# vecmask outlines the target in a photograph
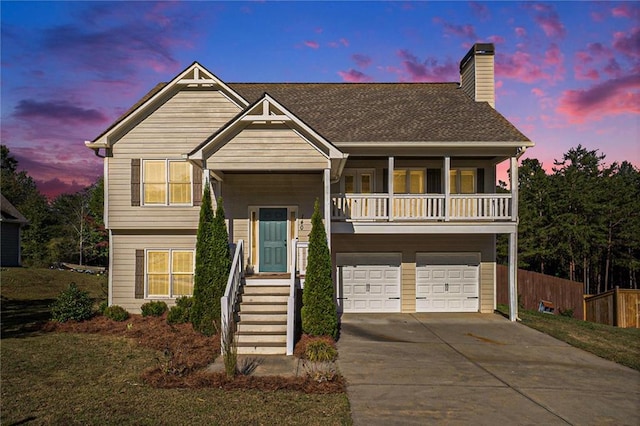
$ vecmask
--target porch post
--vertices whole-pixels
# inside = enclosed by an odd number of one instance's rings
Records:
[[[510,179],[511,201],[511,221],[518,223],[518,192],[519,186],[518,171],[518,162],[517,157],[511,157],[510,162]]]
[[[449,209],[451,204],[450,201],[450,157],[445,155],[444,160],[444,184],[445,204],[444,209],[445,213],[444,218],[445,222],[449,221],[450,215]]]
[[[517,273],[517,227],[513,231],[509,233],[509,276],[508,280],[509,288],[509,317],[510,321],[516,321],[518,317]]]
[[[393,221],[394,213],[394,200],[393,202],[394,196],[394,157],[390,156],[388,159],[388,219],[389,221]]]
[[[324,169],[323,179],[324,187],[324,221],[325,229],[327,236],[327,243],[330,251],[331,249],[331,220],[332,202],[330,192],[330,185],[331,181],[330,174],[330,169]]]

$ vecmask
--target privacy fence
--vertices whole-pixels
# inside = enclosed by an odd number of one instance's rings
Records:
[[[559,278],[538,273],[519,269],[517,280],[519,305],[529,310],[537,310],[541,300],[552,302],[557,314],[561,310],[566,311],[572,309],[574,318],[584,320],[584,306],[583,287],[582,283]],[[508,268],[503,265],[497,265],[497,304],[508,304],[509,299],[508,288]]]
[[[621,327],[631,327],[640,328],[640,290],[622,289],[617,288],[585,299],[586,315],[586,320],[589,321]]]

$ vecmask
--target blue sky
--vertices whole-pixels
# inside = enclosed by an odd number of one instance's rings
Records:
[[[196,60],[226,82],[333,82],[458,81],[458,63],[474,42],[495,42],[496,49],[497,109],[538,145],[525,156],[541,160],[548,171],[566,150],[579,144],[606,154],[606,163],[626,160],[640,166],[640,7],[638,2],[13,2],[0,2],[1,48],[1,139],[48,196],[89,186],[102,172],[101,161],[82,143],[95,137],[159,81],[167,81]]]

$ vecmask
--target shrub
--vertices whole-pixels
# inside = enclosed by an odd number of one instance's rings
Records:
[[[312,226],[309,238],[308,262],[306,273],[305,285],[303,293],[303,306],[301,312],[303,332],[316,336],[328,335],[336,339],[338,331],[338,325],[337,308],[335,303],[333,283],[331,275],[332,271],[331,257],[328,246],[326,233],[319,210],[319,202],[316,198],[314,210],[311,220]]]
[[[193,304],[193,298],[188,296],[182,296],[176,300],[176,305],[171,308],[167,316],[167,322],[170,324],[178,324],[187,323],[191,321],[191,311]]]
[[[560,307],[559,312],[559,314],[566,317],[573,318],[574,310],[573,308],[561,309]]]
[[[108,302],[106,301],[102,301],[98,306],[98,312],[100,315],[104,315],[104,313],[108,306]]]
[[[310,342],[307,346],[305,353],[305,357],[310,361],[326,362],[335,361],[338,355],[337,350],[333,347],[327,341],[321,340],[315,340]]]
[[[302,363],[302,368],[306,377],[314,381],[319,383],[328,382],[332,382],[338,378],[338,374],[337,369],[334,363],[326,362],[307,362]]]
[[[117,305],[108,306],[104,311],[103,315],[111,320],[121,322],[127,320],[129,317],[129,313],[123,308]]]
[[[166,303],[162,301],[152,301],[146,303],[141,306],[142,315],[143,317],[148,316],[152,316],[159,317],[163,315],[169,309]]]
[[[78,289],[76,284],[72,282],[67,289],[62,291],[55,302],[51,306],[51,310],[52,320],[60,322],[65,322],[69,320],[81,321],[90,318],[93,313],[93,302],[87,292]]]
[[[294,356],[295,356],[301,359],[310,359],[308,357],[307,350],[310,345],[312,346],[316,345],[318,348],[325,347],[330,347],[335,353],[335,357],[337,357],[337,351],[335,342],[333,338],[329,336],[312,336],[307,334],[303,334],[300,339],[297,343],[294,349]],[[311,349],[317,353],[318,349]],[[315,342],[323,342],[319,344]]]

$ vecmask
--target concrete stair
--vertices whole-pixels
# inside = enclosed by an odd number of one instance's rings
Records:
[[[282,279],[261,279],[254,278],[246,280],[240,300],[239,314],[239,320],[236,331],[237,353],[241,355],[267,355],[286,354],[287,306],[289,294],[289,281]]]

